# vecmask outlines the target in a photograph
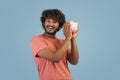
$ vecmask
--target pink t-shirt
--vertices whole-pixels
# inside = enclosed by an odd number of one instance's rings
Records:
[[[37,69],[38,69],[39,75],[40,80],[72,80],[72,79],[68,66],[66,58],[66,55],[64,55],[64,57],[57,63],[55,63],[47,59],[40,57],[36,56],[37,54],[40,50],[45,48],[48,47],[52,50],[55,51],[62,45],[64,41],[56,38],[55,39],[46,37],[47,36],[41,35],[40,36],[36,36],[32,38],[31,43],[32,52],[34,57],[34,59],[36,63]]]

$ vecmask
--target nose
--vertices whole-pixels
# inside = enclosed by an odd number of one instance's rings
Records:
[[[49,25],[53,26],[51,25],[54,25],[52,21],[51,22],[50,20]]]
[[[51,20],[49,23],[50,26],[53,26],[54,24]]]

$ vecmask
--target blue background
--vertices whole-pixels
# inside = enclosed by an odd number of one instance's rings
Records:
[[[40,18],[41,14],[41,12],[45,9],[57,8],[61,10],[66,16],[67,21],[74,20],[72,21],[77,21],[80,25],[80,29],[81,29],[80,33],[77,38],[77,43],[80,54],[79,64],[78,64],[74,66],[69,64],[70,69],[73,77],[73,80],[120,80],[120,1],[118,0],[0,0],[0,80],[38,80],[38,75],[36,65],[35,65],[31,51],[30,45],[30,41],[33,36],[41,34],[44,32],[41,26]],[[64,38],[64,37],[61,29],[61,31],[56,34],[60,38]]]

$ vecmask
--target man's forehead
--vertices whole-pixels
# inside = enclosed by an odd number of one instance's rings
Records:
[[[46,18],[46,20],[54,21],[58,21],[56,19],[50,18]]]

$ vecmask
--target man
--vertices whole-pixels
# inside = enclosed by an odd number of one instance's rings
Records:
[[[39,74],[40,80],[72,80],[72,79],[68,66],[68,62],[74,65],[78,63],[79,56],[77,47],[76,42],[76,37],[78,34],[79,30],[75,33],[72,32],[70,23],[65,21],[65,17],[63,13],[60,10],[56,9],[48,9],[43,11],[41,19],[42,25],[45,31],[43,34],[33,37],[31,41],[31,45],[32,51],[36,64]],[[65,38],[65,40],[63,40],[56,38],[56,32],[60,30],[63,26],[63,31]],[[69,48],[69,44],[71,43],[71,48]]]

